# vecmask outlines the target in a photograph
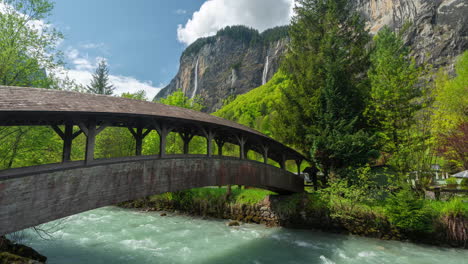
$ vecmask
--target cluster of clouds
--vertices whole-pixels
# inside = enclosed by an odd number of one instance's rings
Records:
[[[65,52],[65,56],[71,65],[71,69],[65,70],[63,74],[78,83],[85,86],[90,84],[93,73],[100,61],[107,60],[103,57],[96,57],[90,58],[87,54],[83,54],[76,48],[68,47]],[[114,93],[119,95],[125,92],[129,92],[133,93],[141,90],[145,90],[147,97],[151,100],[162,88],[161,84],[159,88],[154,86],[151,81],[142,81],[130,76],[117,75],[109,74],[109,82],[115,87]],[[103,43],[87,43],[86,47],[80,46],[83,48],[92,49],[103,48]]]
[[[234,25],[243,25],[254,28],[260,31],[277,26],[289,24],[291,18],[293,14],[294,0],[208,0],[202,4],[198,11],[194,12],[191,18],[187,21],[185,25],[179,25],[177,31],[178,40],[186,45],[190,44],[200,37],[205,37],[213,35],[219,30],[227,26]]]
[[[254,28],[260,31],[277,26],[288,24],[293,14],[294,0],[207,0],[202,5],[199,10],[193,13],[190,19],[183,25],[178,25],[177,34],[179,42],[189,45],[198,38],[213,35],[219,30],[227,26],[234,25],[243,25]],[[96,57],[90,58],[85,50],[96,49],[105,55],[109,55],[105,43],[95,43],[87,42],[66,48],[65,55],[71,67],[68,69],[63,69],[60,75],[67,76],[79,84],[86,86],[91,82],[92,75],[98,64],[101,60],[107,60],[103,57]],[[124,92],[135,92],[143,89],[147,94],[148,98],[152,98],[162,89],[163,85],[155,86],[149,81],[142,81],[130,76],[116,75],[110,74],[109,79],[116,88],[116,94],[120,94]],[[33,20],[29,22],[31,27],[40,30],[54,25],[48,24],[41,20]],[[0,13],[11,12],[12,8],[0,2]],[[173,12],[178,15],[184,15],[188,12],[183,9],[178,9]],[[63,43],[57,43],[58,46]]]

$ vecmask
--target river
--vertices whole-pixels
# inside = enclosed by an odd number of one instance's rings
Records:
[[[239,227],[227,227],[227,221],[217,220],[206,220],[184,216],[162,216],[156,212],[142,212],[112,207],[107,207],[79,214],[57,221],[46,224],[43,228],[52,228],[54,239],[44,240],[29,232],[23,242],[47,256],[49,264],[85,263],[89,264],[108,263],[230,263],[321,263],[325,264],[338,263],[388,263],[395,264],[408,263],[415,264],[419,263],[454,264],[468,263],[468,250],[439,248],[392,241],[383,241],[374,239],[317,232],[305,230],[294,230],[282,228],[267,228],[261,225],[243,224]]]

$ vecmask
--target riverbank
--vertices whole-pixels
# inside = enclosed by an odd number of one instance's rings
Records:
[[[47,262],[47,258],[39,253],[35,250],[30,247],[20,244],[14,243],[4,237],[0,237],[0,264],[12,264],[10,263],[19,264],[42,264]]]
[[[440,204],[428,204],[433,208],[427,229],[422,231],[405,230],[392,223],[383,208],[371,207],[360,204],[349,204],[345,200],[333,206],[320,198],[318,194],[298,194],[286,196],[276,195],[270,192],[256,189],[233,189],[229,196],[225,188],[200,188],[181,192],[157,195],[134,201],[123,203],[118,206],[126,208],[135,208],[147,211],[174,211],[194,216],[203,216],[249,223],[263,224],[270,227],[278,226],[292,228],[310,229],[343,234],[351,234],[388,240],[408,241],[446,247],[468,248],[468,217],[462,213],[451,213],[439,214],[435,208]]]

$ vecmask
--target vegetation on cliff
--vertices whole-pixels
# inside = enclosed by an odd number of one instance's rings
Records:
[[[288,26],[281,26],[266,30],[261,33],[258,30],[241,25],[235,26],[228,26],[220,30],[213,36],[200,38],[198,39],[184,50],[182,56],[189,56],[197,53],[206,45],[215,43],[218,38],[223,37],[227,37],[239,41],[248,45],[265,45],[272,42],[288,37]]]

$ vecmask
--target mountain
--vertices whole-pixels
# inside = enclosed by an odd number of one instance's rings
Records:
[[[379,29],[386,25],[390,26],[393,29],[404,30],[406,43],[412,47],[414,56],[419,63],[426,62],[431,64],[436,68],[447,65],[453,65],[455,57],[468,49],[468,0],[352,0],[355,9],[363,15],[368,21],[371,33],[377,33]]]
[[[245,93],[267,82],[274,74],[278,70],[280,57],[284,54],[288,42],[287,33],[287,27],[279,27],[267,30],[260,34],[257,30],[252,29],[242,26],[231,26],[219,31],[215,36],[199,39],[189,46],[183,53],[180,60],[180,67],[176,76],[154,99],[165,97],[180,88],[188,97],[200,96],[204,102],[206,112],[214,112],[222,106],[225,99]]]
[[[271,79],[279,66],[279,60],[286,50],[288,42],[287,27],[280,27],[268,30],[260,34],[258,31],[241,26],[233,26],[221,30],[214,36],[197,40],[185,50],[180,59],[180,70],[168,86],[163,89],[155,98],[165,97],[180,88],[189,97],[196,95],[201,97],[207,107],[204,111],[211,112],[218,110],[226,99],[245,93]],[[395,30],[403,30],[406,44],[411,46],[415,57],[418,63],[428,62],[436,69],[442,66],[454,65],[454,58],[468,48],[468,0],[350,0],[353,8],[367,19],[370,32],[374,34],[386,24]]]

